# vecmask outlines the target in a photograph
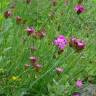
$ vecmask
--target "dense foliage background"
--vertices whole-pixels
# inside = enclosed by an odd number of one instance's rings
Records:
[[[0,0],[0,92],[1,96],[71,96],[75,92],[80,92],[80,88],[76,88],[75,84],[77,80],[82,80],[84,84],[82,86],[86,86],[90,84],[95,84],[96,82],[96,4],[95,0],[83,0],[82,5],[84,6],[85,10],[83,13],[78,15],[74,9],[77,4],[78,4],[78,0],[56,0],[56,5],[53,4],[52,0],[33,0],[29,3],[26,2],[26,0]],[[76,52],[76,50],[68,45],[64,48],[64,52],[58,54],[58,49],[54,46],[53,42],[59,35],[63,35],[67,38],[68,42],[72,36],[84,40],[84,41],[86,45],[84,49],[80,52]],[[43,37],[42,34],[41,34],[34,36],[28,36],[27,31],[26,33],[26,28],[31,26],[35,28],[36,32],[40,32],[43,31]],[[38,64],[42,65],[43,66],[38,69],[35,65],[35,69],[32,65],[29,58],[31,57],[34,56],[38,58]],[[11,11],[13,15],[6,18],[5,17],[4,12],[6,12],[7,11]],[[64,72],[57,74],[56,69],[57,67],[64,68]],[[16,16],[20,16],[20,20],[22,21],[17,21]],[[37,50],[32,50],[35,48]]]

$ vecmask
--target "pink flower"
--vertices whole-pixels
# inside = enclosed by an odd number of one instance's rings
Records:
[[[67,44],[67,39],[62,35],[58,36],[54,41],[54,44],[61,50],[63,50]]]
[[[41,39],[45,37],[46,36],[46,32],[45,29],[41,29],[40,31],[36,32],[35,33],[35,37],[39,39]]]
[[[35,31],[36,30],[32,27],[27,27],[26,32],[27,30],[28,36],[33,34]]]
[[[82,5],[79,4],[75,6],[75,10],[77,13],[78,14],[83,13],[85,9],[84,8]]]
[[[80,51],[84,49],[85,47],[85,42],[82,40],[78,39],[74,37],[73,36],[70,40],[69,44],[72,48],[73,47],[78,51]]]
[[[81,50],[85,48],[85,42],[79,39],[77,39],[76,42],[76,46],[78,50]]]
[[[26,64],[24,65],[25,69],[29,68],[31,66],[28,64]]]
[[[33,56],[29,58],[31,62],[33,65],[38,61],[37,57]]]
[[[63,73],[64,69],[65,68],[59,67],[57,67],[56,70],[57,74]]]
[[[76,85],[79,89],[80,88],[83,86],[83,81],[81,80],[77,80]]]
[[[36,70],[36,71],[40,71],[40,70],[43,66],[40,64],[35,64],[34,67]]]
[[[78,92],[74,92],[72,96],[80,96],[80,93]]]

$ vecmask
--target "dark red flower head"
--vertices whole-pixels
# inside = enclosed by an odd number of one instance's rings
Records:
[[[79,39],[77,39],[76,42],[76,46],[77,50],[81,50],[85,48],[85,42]]]
[[[12,16],[12,12],[8,10],[9,11],[5,11],[4,14],[4,16],[6,19]]]
[[[28,36],[32,35],[35,31],[36,30],[32,27],[27,27],[26,32],[27,30]]]
[[[73,36],[70,40],[69,45],[79,51],[80,50],[84,49],[85,47],[85,42],[82,40],[78,39],[74,37]]]
[[[32,64],[35,64],[37,61],[38,60],[37,57],[33,56],[29,58]]]

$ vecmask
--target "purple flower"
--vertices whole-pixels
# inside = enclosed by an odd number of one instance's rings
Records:
[[[76,46],[77,50],[81,50],[85,48],[85,42],[79,39],[77,39],[76,42]]]
[[[74,96],[80,96],[80,93],[79,92],[75,92],[71,95]]]
[[[76,86],[79,88],[81,88],[83,85],[83,81],[81,80],[77,80],[76,82]]]
[[[82,5],[79,4],[75,6],[75,10],[77,13],[78,14],[83,13],[85,9],[84,8]]]
[[[54,44],[61,50],[63,50],[67,44],[67,39],[62,35],[58,36],[54,41]]]
[[[26,32],[27,30],[28,36],[33,34],[35,31],[36,30],[32,27],[27,27]]]
[[[75,47],[77,38],[73,37],[72,37],[69,42],[69,44],[71,47]]]
[[[82,40],[78,39],[74,37],[73,36],[70,40],[69,44],[72,48],[73,47],[78,51],[80,51],[85,48],[85,42]]]

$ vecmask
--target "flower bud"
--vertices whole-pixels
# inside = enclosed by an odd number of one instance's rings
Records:
[[[26,64],[24,65],[25,69],[26,69],[30,67],[30,64]]]
[[[34,67],[36,70],[37,71],[39,71],[42,67],[42,65],[40,64],[35,64]]]
[[[27,30],[28,36],[32,35],[35,31],[36,30],[32,27],[27,27],[26,32]]]
[[[34,56],[33,56],[29,58],[31,62],[33,65],[37,62],[37,58]]]
[[[57,74],[63,73],[64,71],[65,70],[61,67],[57,67],[56,70]]]
[[[5,11],[4,14],[4,16],[6,19],[12,16],[12,12],[8,10],[9,11]]]

